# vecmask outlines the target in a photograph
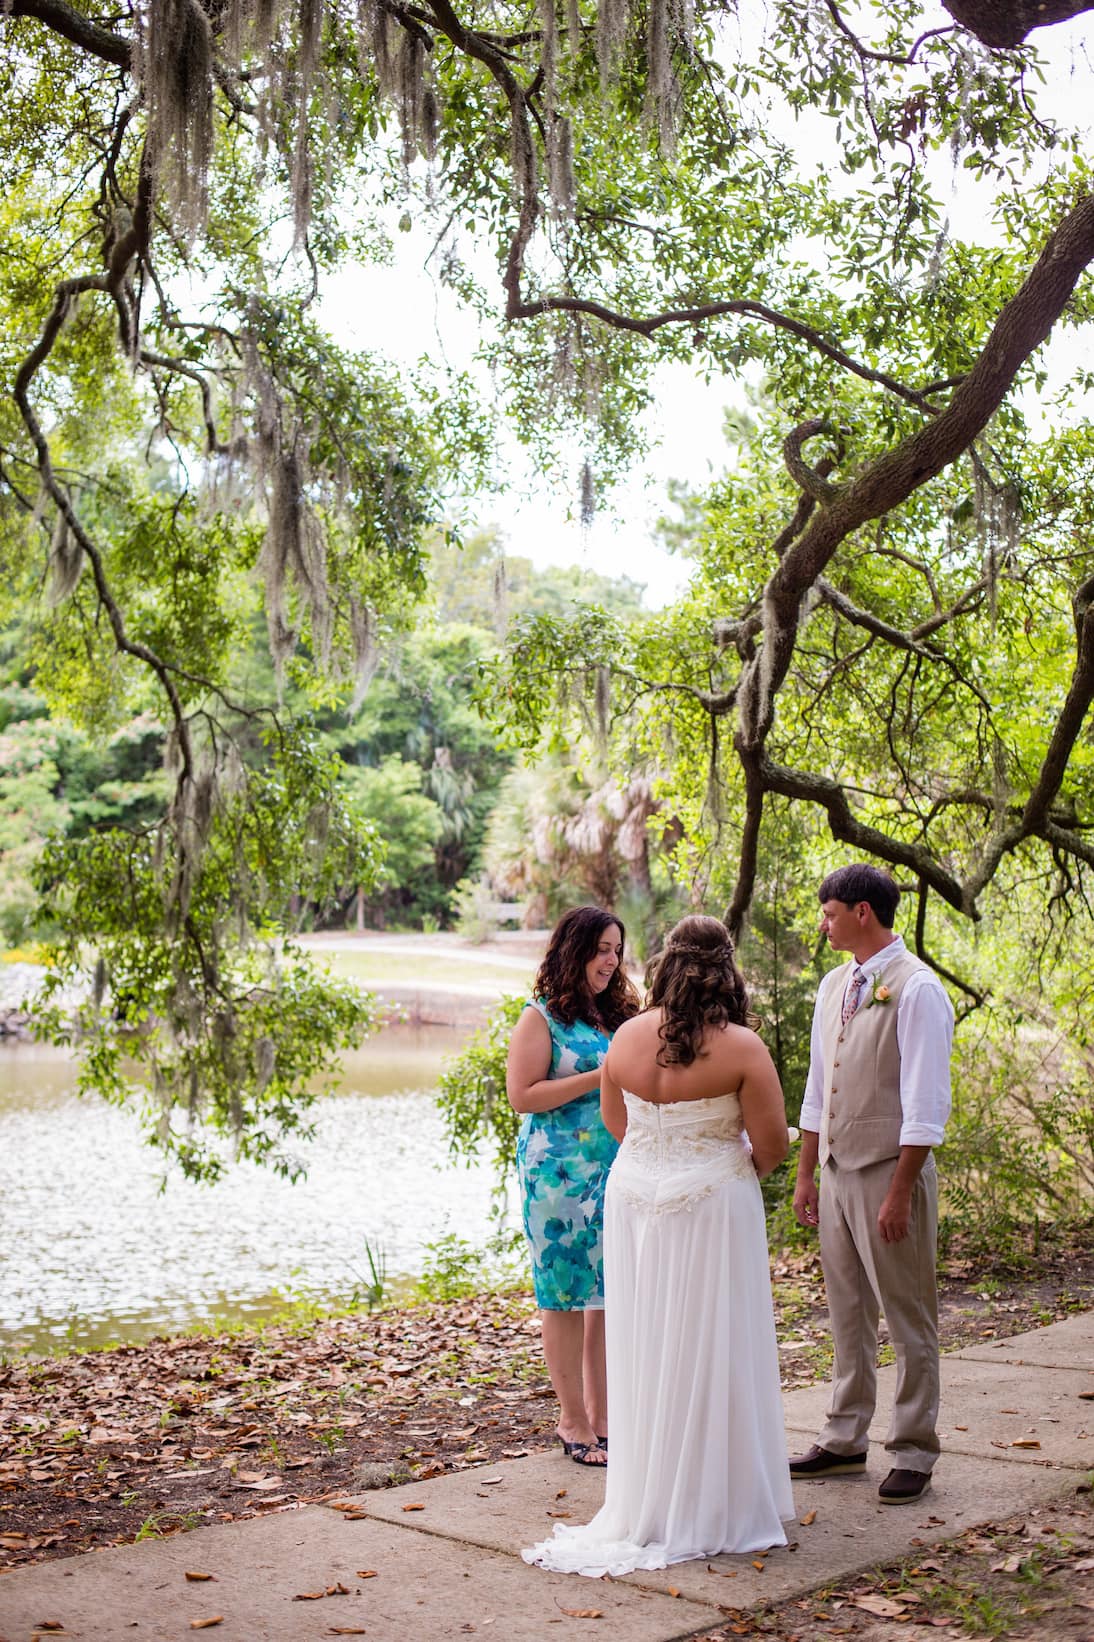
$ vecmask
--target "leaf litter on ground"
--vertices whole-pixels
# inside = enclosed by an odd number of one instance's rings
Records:
[[[356,1521],[363,1487],[411,1481],[546,1448],[554,1442],[555,1412],[530,1295],[507,1294],[225,1334],[169,1339],[62,1357],[0,1359],[0,1567],[24,1564],[136,1538],[324,1502]],[[1025,1331],[1094,1304],[1094,1252],[1088,1246],[989,1296],[983,1289],[983,1269],[952,1261],[942,1284],[941,1333],[947,1350]],[[813,1383],[827,1372],[829,1343],[817,1255],[813,1250],[781,1254],[772,1266],[782,1370],[787,1388]],[[773,1616],[736,1615],[711,1637],[782,1633]],[[864,1642],[873,1619],[844,1597],[839,1624]],[[940,1560],[938,1546],[928,1562],[910,1563],[929,1577]],[[936,1623],[934,1615],[914,1611],[918,1623]]]

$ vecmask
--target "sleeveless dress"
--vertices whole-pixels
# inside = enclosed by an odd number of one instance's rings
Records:
[[[726,1552],[744,1553],[787,1543],[783,1523],[794,1516],[785,1440],[763,1203],[735,1094],[655,1106],[625,1091],[629,1125],[608,1183],[605,1215],[608,1381],[611,1447],[604,1506],[586,1526],[556,1525],[553,1538],[521,1552],[524,1560],[549,1569],[600,1578]]]
[[[525,1114],[519,1133],[516,1156],[524,1227],[531,1254],[536,1305],[545,1310],[602,1310],[604,1302],[603,1247],[603,1213],[605,1186],[618,1146],[601,1119],[599,1088],[552,1110]],[[555,1019],[539,998],[524,1007],[536,1009],[546,1021],[551,1037],[550,1079],[596,1070],[604,1062],[611,1036],[581,1019],[568,1026]]]

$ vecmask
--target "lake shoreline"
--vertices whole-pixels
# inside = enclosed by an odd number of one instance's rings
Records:
[[[494,1232],[494,1172],[487,1160],[470,1167],[450,1159],[447,1134],[434,1094],[443,1064],[465,1044],[467,1028],[393,1025],[341,1059],[333,1085],[312,1107],[313,1137],[290,1137],[285,1148],[304,1171],[295,1181],[257,1164],[232,1160],[230,1142],[224,1144],[225,1173],[211,1186],[191,1183],[144,1138],[139,1096],[122,1107],[78,1092],[76,1055],[70,1050],[16,1042],[0,1054],[0,1193],[5,1205],[5,1246],[0,1249],[0,1349],[38,1349],[182,1332],[216,1318],[244,1320],[284,1309],[285,1296],[321,1297],[329,1306],[368,1285],[370,1252],[390,1273],[417,1277],[431,1262],[430,1246],[456,1229],[474,1249],[486,1249]]]
[[[383,1024],[438,1025],[470,1030],[483,1026],[493,1008],[505,991],[526,992],[550,934],[546,931],[499,931],[489,942],[473,943],[454,932],[353,931],[343,930],[299,935],[293,941],[321,962],[327,960],[334,973],[356,981],[379,998]],[[48,974],[46,967],[22,960],[0,963],[0,1049],[6,1044],[35,1042],[32,998]],[[87,999],[91,983],[67,987],[63,1000],[73,1013]],[[384,974],[409,957],[415,973],[406,979]],[[459,980],[452,980],[453,967],[467,971]]]

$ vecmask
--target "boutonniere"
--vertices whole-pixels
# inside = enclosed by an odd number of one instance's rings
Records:
[[[891,991],[883,982],[880,972],[872,979],[871,994],[866,1004],[867,1009],[875,1004],[883,1005],[888,1003],[891,998]]]

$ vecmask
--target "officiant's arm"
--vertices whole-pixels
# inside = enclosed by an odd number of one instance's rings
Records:
[[[607,1061],[601,1069],[600,1098],[602,1120],[609,1131],[617,1141],[622,1142],[626,1131],[627,1123],[626,1108],[622,1088],[614,1079]]]
[[[536,1010],[528,1007],[520,1017],[511,1036],[507,1060],[506,1091],[510,1103],[518,1113],[551,1112],[579,1096],[593,1092],[600,1084],[600,1069],[554,1079],[549,1078],[552,1056],[551,1038],[547,1024]]]

